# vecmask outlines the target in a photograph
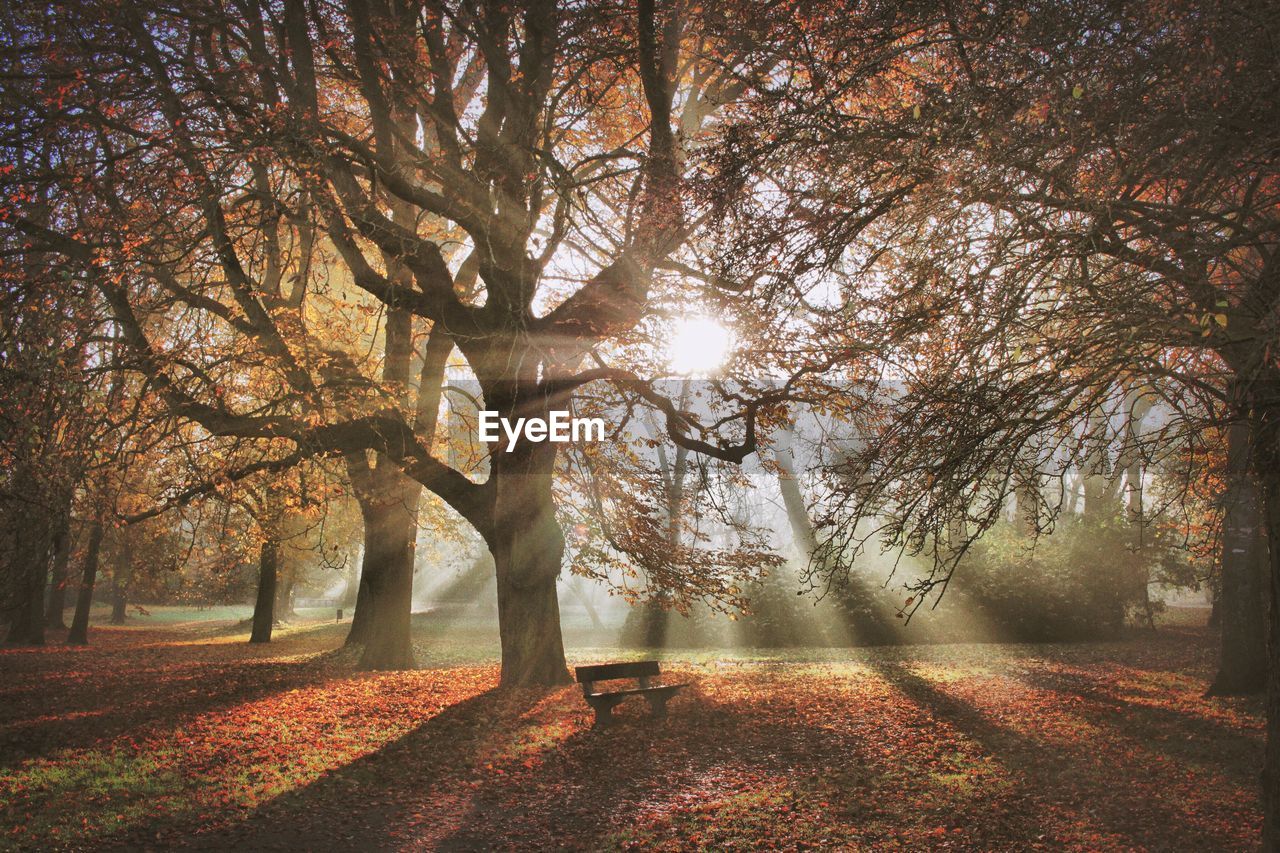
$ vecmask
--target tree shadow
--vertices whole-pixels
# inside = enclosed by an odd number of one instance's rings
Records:
[[[1226,776],[1242,786],[1260,785],[1260,757],[1265,740],[1261,725],[1254,731],[1243,730],[1218,720],[1174,707],[1125,700],[1109,691],[1110,683],[1078,673],[1060,671],[1046,672],[1030,669],[1019,672],[1018,679],[1033,687],[1061,696],[1084,701],[1062,700],[1076,715],[1111,729],[1172,760]],[[1261,699],[1255,698],[1233,701],[1262,713]],[[1207,705],[1219,700],[1203,700]]]
[[[650,720],[640,701],[620,714],[618,726],[593,730],[591,713],[573,687],[549,690],[490,690],[446,708],[394,742],[326,774],[308,785],[275,798],[236,824],[193,836],[187,821],[144,827],[147,836],[193,850],[256,849],[393,849],[411,839],[435,849],[493,849],[514,844],[535,849],[551,843],[563,847],[593,847],[618,829],[615,819],[619,805],[668,788],[678,771],[662,747],[681,726],[676,716],[688,700],[673,700],[671,715],[664,722]],[[574,825],[575,837],[559,839],[551,829],[558,823]],[[135,836],[124,833],[106,843],[127,846]]]
[[[421,823],[421,794],[434,785],[457,785],[458,791],[441,793],[443,807],[466,792],[466,778],[492,749],[501,733],[519,727],[521,718],[547,694],[541,690],[506,690],[494,688],[444,708],[410,732],[380,748],[323,775],[310,784],[275,797],[236,823],[187,837],[183,820],[170,827],[146,827],[182,849],[208,850],[280,848],[285,849],[379,849],[395,847],[404,827]]]
[[[191,646],[168,646],[161,642],[149,647],[92,647],[85,649],[54,647],[31,651],[29,659],[10,653],[0,664],[0,764],[3,769],[62,750],[86,748],[159,723],[170,727],[183,720],[350,674],[331,651],[294,660],[280,660],[292,650],[289,643],[256,647],[251,658],[239,644],[208,643],[216,659],[192,658]],[[216,660],[225,648],[226,660]]]
[[[1219,827],[1197,820],[1187,803],[1178,799],[1176,786],[1186,780],[1169,776],[1164,769],[1144,764],[1141,753],[1146,744],[1134,744],[1126,754],[1107,755],[1102,746],[1083,737],[1068,745],[999,723],[981,709],[945,691],[933,682],[911,671],[908,664],[872,663],[872,668],[931,716],[950,724],[1023,779],[1019,784],[1039,814],[1073,813],[1099,832],[1121,838],[1139,848],[1160,846],[1161,833],[1167,834],[1170,827],[1177,827],[1182,849],[1219,849],[1224,843]],[[1052,706],[1074,716],[1080,709],[1074,702]],[[1142,709],[1120,704],[1114,713],[1142,714]],[[1116,784],[1127,775],[1131,784]],[[1240,802],[1242,812],[1248,803]]]
[[[1038,710],[1053,717],[1044,728],[1025,713],[1006,719],[970,678],[953,687],[913,671],[921,662],[894,658],[836,670],[782,664],[705,674],[673,701],[667,721],[654,724],[641,700],[623,703],[618,727],[594,730],[590,711],[572,686],[550,690],[486,690],[431,714],[397,739],[250,809],[232,804],[222,812],[157,814],[96,842],[105,848],[180,847],[187,849],[599,849],[627,843],[691,847],[689,837],[708,828],[739,833],[729,839],[793,840],[803,829],[796,814],[805,810],[819,848],[826,837],[854,847],[919,846],[941,829],[952,847],[988,849],[1023,843],[1111,846],[1166,847],[1174,837],[1184,849],[1219,848],[1239,840],[1223,822],[1242,816],[1243,833],[1252,822],[1252,800],[1224,801],[1218,776],[1206,790],[1187,795],[1186,767],[1151,761],[1147,745],[1104,731],[1098,744],[1064,742],[1051,724],[1080,716],[1081,705],[1051,686]],[[1119,716],[1126,710],[1118,703],[1097,713]]]

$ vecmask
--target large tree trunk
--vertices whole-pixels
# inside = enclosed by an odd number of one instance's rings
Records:
[[[256,600],[253,615],[250,643],[267,643],[271,641],[274,619],[276,593],[279,565],[279,543],[269,537],[263,541],[260,550],[260,566]]]
[[[370,568],[370,552],[367,542],[362,549],[361,566],[353,608],[351,625],[344,643],[345,646],[363,645],[367,640],[374,617],[373,604],[370,598],[368,580]],[[367,541],[369,534],[369,526],[366,519],[364,535]]]
[[[1272,453],[1271,461],[1272,468],[1263,481],[1269,549],[1269,644],[1266,705],[1267,731],[1263,779],[1265,820],[1263,849],[1270,851],[1280,849],[1280,605],[1280,495],[1280,453]]]
[[[1209,695],[1234,695],[1261,692],[1265,687],[1267,678],[1266,615],[1266,546],[1259,489],[1250,469],[1250,432],[1248,423],[1242,421],[1230,425],[1228,432],[1227,474],[1221,550],[1221,597],[1220,604],[1221,650],[1218,672],[1209,690]]]
[[[59,527],[54,536],[53,543],[52,574],[45,617],[45,623],[48,628],[63,629],[67,627],[65,620],[66,594],[68,583],[67,569],[72,543],[69,514],[64,514],[60,519]]]
[[[348,643],[361,643],[364,648],[360,663],[361,668],[374,670],[405,669],[415,667],[411,641],[412,588],[417,527],[417,507],[421,487],[410,483],[395,499],[379,504],[364,502],[361,507],[365,526],[363,567],[355,614]]]
[[[73,622],[67,640],[68,645],[86,645],[88,627],[103,535],[103,523],[95,519],[90,528],[86,554]]]
[[[556,445],[549,443],[518,445],[512,453],[497,449],[491,457],[492,477],[496,478],[494,530],[489,546],[495,560],[502,657],[501,686],[556,685],[571,682],[565,662],[556,585],[564,553],[564,537],[556,517],[551,487]]]
[[[1255,470],[1262,493],[1269,551],[1267,588],[1269,592],[1266,742],[1263,778],[1263,800],[1264,816],[1263,849],[1269,851],[1280,850],[1280,390],[1274,381],[1258,384],[1268,393],[1254,409],[1254,433],[1253,456]]]

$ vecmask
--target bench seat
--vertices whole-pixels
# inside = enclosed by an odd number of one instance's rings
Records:
[[[584,697],[588,699],[609,696],[626,696],[662,692],[673,693],[688,685],[683,683],[667,685],[660,685],[590,693],[584,693]]]
[[[646,699],[655,718],[665,717],[667,702],[674,694],[688,685],[683,683],[675,684],[651,684],[650,679],[661,675],[658,661],[641,661],[577,667],[575,671],[577,681],[582,684],[584,698],[595,712],[595,726],[600,727],[608,726],[613,722],[612,709],[629,696],[641,695]],[[596,683],[623,679],[635,679],[639,686],[612,690],[597,690]]]

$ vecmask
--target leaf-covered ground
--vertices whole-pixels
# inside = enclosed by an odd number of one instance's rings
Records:
[[[583,848],[736,849],[1252,849],[1260,830],[1257,785],[1263,743],[1259,702],[1202,698],[1214,653],[1203,630],[1172,629],[1118,643],[1047,646],[967,646],[798,652],[774,655],[670,654],[672,676],[694,684],[672,702],[668,721],[650,724],[642,701],[624,703],[614,729],[596,730],[577,689],[498,692],[493,662],[466,663],[466,650],[433,640],[419,649],[424,669],[372,676],[353,672],[339,626],[301,626],[264,648],[192,624],[146,629],[98,629],[91,649],[0,650],[0,848],[397,849]],[[578,663],[618,657],[617,650],[590,649],[574,655]]]

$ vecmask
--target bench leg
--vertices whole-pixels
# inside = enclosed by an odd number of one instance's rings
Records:
[[[651,709],[652,716],[657,719],[662,719],[666,717],[666,704],[671,695],[666,693],[656,693],[654,694],[646,694],[645,697]]]
[[[612,714],[612,709],[620,702],[622,697],[609,697],[592,698],[589,702],[595,713],[594,728],[605,728],[614,725],[616,721]]]

